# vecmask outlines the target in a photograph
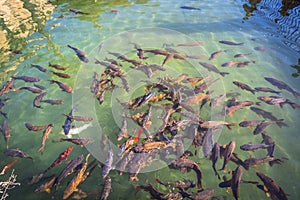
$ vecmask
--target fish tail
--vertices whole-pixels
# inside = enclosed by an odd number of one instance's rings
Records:
[[[261,104],[261,102],[255,102],[255,106],[256,105],[260,106]]]
[[[300,105],[295,103],[290,103],[290,104],[293,109],[298,108],[300,107]]]
[[[226,127],[230,130],[231,130],[231,126],[236,126],[236,124],[234,123],[229,123],[231,124],[227,124]]]
[[[72,46],[68,44],[67,47],[72,48],[70,49],[74,49],[74,47],[72,47]]]
[[[293,92],[293,95],[297,100],[300,95],[300,93],[296,92]]]
[[[222,72],[219,74],[223,76],[223,77],[228,74],[230,73],[227,72]]]
[[[255,94],[256,90],[251,90],[250,92],[253,94]]]

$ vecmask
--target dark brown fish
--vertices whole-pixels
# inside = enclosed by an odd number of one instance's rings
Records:
[[[90,143],[93,143],[94,141],[94,139],[90,138],[60,138],[56,140],[59,142],[64,142],[62,141],[70,142],[77,145],[81,145],[84,146]]]
[[[112,189],[111,182],[112,182],[110,176],[107,176],[105,179],[104,185],[102,190],[100,200],[104,200],[108,199],[108,197]]]
[[[41,93],[42,91],[42,90],[36,87],[24,86],[16,89],[17,90],[27,90],[33,93]]]
[[[52,132],[52,128],[54,127],[54,124],[49,124],[45,130],[44,129],[42,140],[42,145],[40,149],[37,151],[43,153],[44,151],[45,144],[46,140],[51,132]]]
[[[19,149],[18,148],[16,149],[9,149],[5,150],[5,151],[4,153],[9,156],[13,157],[28,158],[33,160],[33,158]]]
[[[235,170],[232,175],[231,183],[231,187],[234,198],[237,200],[239,199],[238,189],[241,182],[242,177],[243,173],[243,169],[241,165],[239,165]]]
[[[235,58],[244,57],[251,54],[252,53],[246,53],[244,54],[235,54],[234,56]]]
[[[44,125],[40,126],[33,124],[29,123],[25,123],[25,127],[30,131],[34,131],[37,132],[42,130],[48,127],[48,125]]]
[[[256,63],[256,60],[249,60],[247,61],[241,62],[237,64],[238,69],[239,68],[242,67],[246,67],[247,66],[251,63]]]
[[[10,128],[9,124],[7,120],[4,120],[2,124],[1,130],[6,144],[6,151],[8,148],[8,143],[11,136],[10,133]]]
[[[255,144],[250,143],[242,145],[240,147],[241,150],[248,151],[254,151],[260,149],[266,149],[271,147],[275,145],[273,144],[274,145],[260,144]]]
[[[211,64],[204,62],[199,62],[201,65],[209,71],[212,71],[221,75],[224,77],[226,75],[230,73],[224,72],[219,71],[217,67]]]
[[[47,88],[41,85],[35,84],[34,85],[33,83],[34,87],[41,89],[41,90],[45,90]]]
[[[265,130],[269,125],[274,124],[280,122],[281,122],[285,119],[281,119],[274,121],[264,122],[264,121],[257,125],[254,131],[253,132],[254,135],[256,135],[260,133],[265,132]]]
[[[288,200],[288,198],[284,191],[283,190],[278,184],[276,181],[262,173],[258,172],[256,172],[256,175],[262,180],[264,185],[266,189],[265,193],[266,192],[269,196],[270,194],[271,199],[276,200]]]
[[[284,104],[289,104],[293,109],[298,108],[300,107],[300,105],[295,103],[288,99],[283,97],[275,96],[261,96],[257,97],[259,100],[263,101],[268,104],[273,105],[279,105],[282,109]]]
[[[244,127],[251,128],[255,125],[256,125],[262,122],[264,120],[246,120],[239,123],[240,128],[241,127]]]
[[[69,9],[69,11],[75,14],[84,14],[88,15],[90,13],[86,13],[76,9],[71,9],[73,8]]]
[[[63,70],[63,71],[67,69],[67,68],[61,65],[57,64],[53,64],[49,63],[49,67],[55,68],[55,69],[59,70]]]
[[[37,69],[42,72],[46,72],[49,71],[45,68],[39,65],[31,64],[31,67],[33,67]]]
[[[236,42],[221,40],[223,41],[219,41],[219,43],[225,44],[228,45],[232,45],[237,46],[238,45],[242,45],[245,43],[236,43]]]
[[[270,146],[270,147],[267,148],[268,153],[267,156],[273,157],[275,147],[275,143],[271,137],[267,134],[263,132],[261,134],[263,139],[263,143]]]
[[[86,53],[83,51],[77,48],[70,45],[67,45],[68,47],[75,51],[76,54],[80,60],[86,63],[90,62],[89,61],[87,57],[86,58]]]
[[[285,90],[289,92],[296,98],[298,98],[300,95],[300,93],[296,91],[288,85],[282,81],[279,80],[274,78],[269,77],[265,77],[265,81],[266,80],[276,87],[281,90]]]
[[[48,100],[43,100],[40,102],[47,103],[53,105],[63,104],[64,102],[64,100],[58,99],[46,99]]]
[[[84,116],[76,116],[65,114],[63,114],[63,115],[72,120],[79,121],[91,121],[94,119],[92,117]]]
[[[269,162],[270,167],[271,166],[275,163],[277,164],[281,164],[286,160],[288,159],[286,158],[280,158],[270,157],[254,158],[252,157],[247,159],[243,162],[247,165],[250,166],[255,166],[259,164],[263,164],[264,163]]]
[[[231,158],[236,145],[236,142],[234,141],[230,141],[228,145],[226,145],[226,148],[225,148],[223,156],[224,156],[224,159],[222,168],[219,170],[224,170],[225,172],[225,168],[227,164]]]
[[[220,147],[218,143],[215,143],[212,150],[212,154],[211,158],[212,162],[212,167],[214,171],[216,176],[218,176],[219,180],[220,178],[220,176],[216,169],[216,164],[219,157],[220,151]]]
[[[16,76],[18,77],[13,77],[13,79],[18,80],[22,80],[26,82],[39,82],[41,79],[37,77],[29,76]]]
[[[236,81],[233,81],[233,85],[234,84],[240,88],[251,92],[252,94],[256,94],[255,93],[256,90],[251,88],[251,87],[246,84]]]
[[[218,50],[220,51],[213,52],[209,58],[208,60],[212,60],[215,59],[220,55],[222,54],[220,53],[227,52],[227,50]]]
[[[72,87],[68,85],[65,83],[59,81],[53,80],[49,80],[50,84],[52,84],[56,83],[62,90],[63,91],[70,93],[73,93],[73,91]]]
[[[21,54],[24,53],[20,50],[16,49],[10,49],[7,51],[9,51],[16,54]]]
[[[41,101],[42,101],[42,100],[44,97],[45,96],[49,93],[45,92],[43,93],[42,93],[34,98],[33,103],[33,107],[39,108],[43,108],[37,104]]]
[[[14,80],[13,78],[9,78],[7,82],[4,84],[0,90],[0,96],[5,95],[3,94],[9,93],[13,88],[14,90],[13,80]]]
[[[263,92],[267,92],[271,93],[280,94],[281,92],[280,91],[276,91],[270,88],[266,87],[258,87],[254,88],[256,91]]]
[[[271,112],[268,112],[262,109],[255,107],[250,107],[250,109],[258,115],[262,116],[263,118],[268,119],[272,121],[277,121],[278,119],[274,116],[273,115]],[[285,126],[289,126],[283,122],[277,122],[277,125],[280,127]]]
[[[63,73],[55,72],[51,70],[50,71],[50,72],[57,76],[61,78],[67,78],[65,79],[71,78],[71,76],[67,74]]]

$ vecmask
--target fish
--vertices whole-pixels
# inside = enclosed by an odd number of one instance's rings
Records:
[[[73,8],[69,9],[69,11],[75,14],[84,14],[88,15],[90,13],[83,12],[79,10],[75,9],[71,9]]]
[[[45,192],[50,193],[51,191],[51,189],[50,189],[54,184],[56,180],[57,177],[56,176],[52,176],[52,178],[48,181],[41,185],[37,188],[36,187],[35,192]]]
[[[59,81],[53,80],[49,80],[50,84],[54,84],[55,83],[60,87],[62,91],[64,91],[68,93],[73,93],[73,91],[72,87],[68,85],[65,83]]]
[[[119,131],[117,135],[117,140],[119,141],[123,139],[123,137],[127,137],[127,124],[126,115],[124,111],[122,113],[122,117],[123,121],[122,119],[122,124]]]
[[[239,199],[238,189],[241,182],[242,177],[243,173],[243,169],[241,165],[239,165],[235,170],[232,175],[231,183],[231,187],[234,198],[237,200]]]
[[[75,51],[76,54],[80,60],[86,63],[90,62],[88,61],[90,60],[86,57],[86,53],[83,51],[77,48],[70,45],[67,45],[68,47]]]
[[[188,190],[189,188],[193,188],[197,185],[192,181],[188,180],[184,179],[185,180],[179,180],[175,182],[163,182],[156,177],[155,179],[158,183],[167,187],[176,188],[180,190]]]
[[[110,177],[111,176],[107,176],[105,179],[104,185],[101,193],[100,200],[104,200],[108,199],[108,197],[112,189],[111,183],[112,181]]]
[[[2,134],[4,138],[6,145],[6,151],[8,148],[8,143],[11,136],[10,133],[10,126],[7,120],[4,120],[2,124],[1,130],[2,132]]]
[[[202,148],[204,157],[209,158],[211,156],[213,147],[214,146],[213,142],[214,144],[213,137],[213,131],[209,130],[208,130],[204,136],[202,144]]]
[[[61,73],[50,70],[50,72],[57,76],[61,78],[67,78],[65,79],[71,78],[71,76],[67,74],[63,73]]]
[[[285,119],[279,119],[275,121],[271,121],[265,122],[264,121],[258,124],[253,132],[254,135],[256,135],[260,133],[265,132],[265,130],[269,125],[274,124],[280,122],[281,122]]]
[[[67,68],[61,65],[57,64],[51,64],[49,61],[49,65],[48,63],[49,67],[56,68],[54,69],[65,71]]]
[[[36,87],[24,86],[17,89],[18,90],[27,90],[33,93],[41,93],[42,91],[42,90]]]
[[[134,185],[135,189],[138,191],[142,189],[143,190],[150,193],[151,197],[157,199],[164,199],[162,198],[164,194],[162,193],[152,186],[148,180],[146,180],[146,184],[148,185]]]
[[[263,117],[264,119],[268,119],[272,121],[276,121],[278,120],[272,113],[256,107],[250,107],[250,109],[258,115]],[[281,121],[280,121],[276,123],[279,127],[286,126],[288,127],[288,125]]]
[[[200,190],[197,192],[191,193],[187,193],[183,191],[178,192],[182,195],[182,197],[186,198],[184,197],[186,197],[192,200],[208,200],[212,198],[215,194],[215,189],[211,188],[207,188],[207,189]]]
[[[253,128],[251,127],[255,125],[256,125],[262,122],[264,120],[246,120],[239,123],[240,128],[241,127]]]
[[[83,181],[84,181],[85,177],[85,172],[88,166],[88,159],[90,155],[89,153],[86,157],[85,162],[81,168],[73,178],[68,184],[64,191],[62,200],[63,199],[66,199],[74,192],[78,190],[77,186]]]
[[[219,43],[229,45],[239,46],[245,44],[243,43],[238,43],[230,41],[222,40],[220,41],[219,42]]]
[[[247,53],[243,54],[236,54],[235,53],[234,58],[238,58],[247,56],[251,54],[252,53]]]
[[[255,49],[253,50],[260,51],[264,51],[269,50],[269,48],[264,46],[258,46],[253,48]]]
[[[226,164],[228,163],[231,158],[236,145],[236,142],[234,141],[230,141],[226,147],[224,151],[224,159],[222,168],[219,170],[223,170],[225,171]]]
[[[241,63],[240,61],[228,61],[230,62],[226,62],[221,65],[223,67],[231,67],[237,65]]]
[[[14,149],[6,149],[4,153],[9,156],[13,157],[28,158],[33,160],[33,158],[18,148]]]
[[[168,54],[165,58],[162,64],[163,67],[167,62],[168,62],[174,58],[174,54],[170,53],[172,54]]]
[[[264,79],[270,83],[275,86],[279,89],[281,90],[285,90],[289,92],[297,99],[300,95],[300,93],[296,91],[287,84],[282,81],[279,80],[271,77],[264,77]]]
[[[283,162],[288,159],[286,158],[281,158],[269,157],[265,157],[257,158],[251,157],[247,159],[243,162],[247,165],[250,166],[255,166],[259,164],[263,164],[264,163],[269,162],[269,164],[271,167],[274,163],[279,164],[283,163]]]
[[[47,125],[43,125],[41,126],[30,123],[26,122],[28,123],[25,123],[25,127],[30,131],[34,131],[37,132],[42,130],[48,127],[48,123]]]
[[[42,141],[42,145],[40,149],[37,151],[43,153],[44,151],[45,144],[46,140],[51,132],[52,132],[52,128],[54,127],[54,124],[49,124],[46,128],[43,133]]]
[[[268,152],[267,156],[273,157],[275,147],[275,143],[271,137],[266,133],[262,132],[261,134],[263,139],[263,143],[270,146],[267,148],[267,152]]]
[[[274,200],[278,199],[283,200],[288,200],[288,198],[284,191],[278,184],[276,181],[264,174],[260,172],[256,172],[256,174],[262,181],[264,185],[264,188],[266,188],[266,190],[265,192]]]
[[[55,187],[55,191],[57,191],[59,187],[60,183],[62,180],[64,178],[74,171],[77,166],[81,163],[84,158],[83,154],[82,154],[78,156],[69,162],[68,164],[61,173],[60,173],[55,181],[54,185]]]
[[[102,168],[102,178],[105,179],[108,175],[111,169],[112,169],[113,159],[113,150],[110,143],[109,142],[109,147],[107,156],[104,164]]]
[[[283,97],[275,96],[258,96],[260,97],[256,97],[260,100],[268,104],[273,105],[279,105],[282,109],[284,104],[289,104],[293,109],[298,108],[300,107],[300,105],[295,103],[288,99]]]
[[[84,146],[90,143],[93,143],[94,141],[94,139],[90,138],[59,138],[55,141],[60,142],[64,142],[64,141],[73,143],[74,144]]]
[[[71,138],[72,135],[77,135],[81,133],[81,132],[85,130],[89,127],[92,126],[92,123],[89,123],[85,124],[80,127],[76,128],[72,128],[70,129],[68,134],[67,137],[70,138]],[[60,134],[65,135],[64,131],[63,129],[60,133]]]
[[[33,83],[34,87],[41,89],[41,90],[45,90],[47,88],[41,85],[35,84],[34,85]]]
[[[41,79],[37,77],[29,76],[16,76],[18,77],[13,77],[14,80],[22,80],[26,82],[39,82]]]
[[[16,49],[10,49],[7,51],[9,51],[16,54],[21,54],[24,53],[20,50]]]
[[[237,124],[233,123],[229,123],[224,121],[206,121],[202,123],[200,123],[200,127],[203,128],[209,129],[210,128],[218,126],[224,125],[229,129],[231,129],[231,126],[235,126]]]
[[[46,100],[41,100],[41,102],[46,103],[53,105],[55,105],[64,104],[64,100],[58,99],[48,99]]]
[[[123,65],[117,61],[113,59],[105,58],[104,61],[110,62],[110,63],[120,67],[124,66]]]
[[[216,169],[216,164],[219,157],[220,151],[220,145],[217,143],[215,143],[212,150],[212,154],[211,158],[212,162],[212,167],[214,171],[216,176],[218,176],[219,179],[221,179],[219,174]]]
[[[45,68],[39,65],[31,64],[31,67],[35,68],[42,72],[46,73],[48,70]]]
[[[72,119],[70,120],[81,121],[91,121],[94,119],[92,117],[84,116],[75,116],[66,114],[62,114],[68,118]]]
[[[217,67],[211,64],[204,62],[199,62],[200,66],[201,65],[209,71],[212,71],[219,74],[224,77],[226,75],[230,73],[224,72],[222,72],[217,69]]]
[[[176,45],[176,47],[183,46],[198,46],[203,44],[203,42],[197,41],[193,42],[183,43]]]
[[[17,160],[13,160],[13,161],[9,163],[4,166],[0,173],[0,175],[3,175],[11,168],[19,161]]]
[[[165,141],[153,141],[149,142],[141,143],[135,146],[134,148],[134,152],[139,153],[143,153],[152,151],[157,149],[164,148],[167,144],[167,142]]]
[[[33,107],[39,108],[43,108],[37,104],[41,101],[42,101],[42,100],[44,97],[45,96],[49,93],[46,92],[44,92],[34,98],[33,103]]]
[[[212,60],[216,59],[220,54],[221,56],[221,53],[226,52],[228,51],[226,50],[218,50],[220,51],[213,52],[210,56],[208,60]]]
[[[239,82],[237,81],[233,81],[233,85],[234,84],[238,87],[242,89],[246,90],[252,93],[253,94],[255,94],[256,90],[251,88],[251,87],[244,83]]]
[[[266,144],[257,144],[249,143],[247,144],[241,145],[240,148],[241,150],[248,151],[254,151],[260,149],[266,149],[271,147],[275,145],[273,144],[268,144],[270,145]]]
[[[247,61],[241,62],[237,64],[238,69],[239,68],[242,67],[246,67],[247,66],[251,63],[256,63],[256,60],[249,60]]]
[[[62,127],[64,131],[65,135],[68,135],[69,132],[72,127],[72,119],[68,117],[67,117]],[[77,107],[79,106],[75,105],[71,110],[69,113],[70,116],[72,116],[73,111],[77,110]]]
[[[7,82],[4,84],[0,90],[0,96],[2,96],[7,93],[9,93],[13,88],[14,90],[14,83],[13,85],[14,81],[13,83],[14,79],[13,78],[9,78]]]
[[[194,10],[201,11],[201,9],[199,8],[188,6],[182,6],[179,8],[189,10]]]
[[[271,93],[280,94],[281,92],[280,91],[276,91],[270,88],[266,87],[256,87],[254,88],[256,91],[263,92],[267,92]]]
[[[45,176],[46,173],[50,170],[56,166],[60,164],[65,160],[67,160],[70,153],[72,152],[73,148],[72,146],[71,146],[67,148],[61,153],[59,155],[48,168],[41,173],[38,177],[40,179]]]

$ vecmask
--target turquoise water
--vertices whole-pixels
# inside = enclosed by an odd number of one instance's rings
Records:
[[[22,159],[13,167],[21,186],[9,191],[10,199],[51,199],[51,194],[33,192],[38,185],[28,186],[25,180],[40,173],[49,166],[58,155],[69,146],[75,147],[69,160],[82,153],[87,154],[88,150],[97,158],[104,162],[106,154],[98,153],[102,146],[95,143],[87,149],[67,143],[52,143],[51,141],[60,137],[61,127],[65,119],[62,113],[68,113],[74,104],[79,103],[79,113],[94,117],[93,126],[82,133],[100,140],[103,131],[110,136],[113,143],[117,144],[115,133],[120,125],[118,109],[108,95],[104,104],[100,106],[89,97],[90,93],[89,89],[94,71],[102,72],[103,69],[94,64],[94,58],[103,58],[105,54],[98,55],[98,48],[101,42],[105,43],[104,49],[116,52],[125,52],[128,56],[133,57],[133,52],[126,52],[131,46],[126,46],[128,40],[142,44],[148,48],[159,47],[164,42],[178,44],[185,39],[204,42],[202,46],[177,48],[181,51],[204,56],[203,61],[213,64],[223,71],[230,73],[223,78],[213,73],[213,78],[222,78],[209,90],[214,90],[216,96],[224,91],[235,91],[240,93],[239,100],[258,101],[257,97],[265,93],[252,94],[236,87],[231,81],[240,81],[254,87],[265,86],[277,89],[264,80],[265,76],[280,79],[298,91],[300,80],[290,75],[296,71],[289,66],[297,64],[299,57],[299,49],[293,40],[282,35],[282,25],[272,21],[271,11],[264,7],[267,1],[261,3],[262,10],[253,12],[253,16],[243,20],[246,14],[242,6],[246,1],[117,1],[113,3],[109,1],[61,1],[50,4],[44,2],[37,4],[32,1],[3,2],[3,7],[16,11],[16,15],[1,10],[1,62],[1,79],[3,84],[9,77],[16,75],[28,75],[41,77],[42,81],[38,84],[45,86],[50,99],[63,99],[66,103],[54,106],[43,104],[44,109],[32,108],[32,102],[35,96],[28,91],[12,92],[4,96],[10,98],[2,110],[8,114],[8,120],[11,127],[11,136],[8,147],[21,149],[33,157],[34,161]],[[243,179],[259,181],[254,172],[260,171],[275,179],[289,195],[289,199],[299,199],[299,140],[299,126],[296,121],[300,116],[299,108],[293,109],[286,105],[282,109],[278,106],[268,105],[262,102],[260,107],[271,112],[278,118],[283,118],[289,127],[280,128],[274,124],[266,130],[276,143],[275,157],[286,157],[290,159],[283,164],[270,167],[266,163],[243,173]],[[155,183],[154,176],[166,181],[174,181],[180,179],[196,179],[193,172],[184,173],[167,167],[157,167],[161,169],[139,174],[139,182],[128,183],[128,174],[118,175],[116,170],[111,171],[112,189],[109,199],[150,199],[150,195],[143,191],[135,193],[134,184],[145,184],[147,178],[158,189],[166,193],[172,190]],[[225,127],[220,135],[214,138],[221,144],[226,144],[231,140],[235,140],[237,144],[236,153],[244,160],[251,155],[259,157],[266,155],[264,150],[252,153],[244,152],[237,147],[248,142],[259,143],[262,138],[253,136],[250,130],[236,126],[229,130]],[[198,154],[191,158],[199,163],[203,176],[203,187],[216,189],[216,197],[224,195],[228,199],[233,199],[232,193],[218,187],[219,181],[211,169],[211,161],[201,157],[201,149],[198,149]],[[188,72],[191,76],[205,75],[209,73],[194,60],[189,63],[173,60],[167,65],[175,68],[156,76],[174,75]],[[41,144],[42,132],[28,132],[24,125],[25,121],[37,124],[56,124],[47,141],[44,154],[37,152]],[[85,191],[93,191],[97,195],[91,195],[86,199],[97,199],[103,187],[100,168],[96,168],[92,175],[79,188]],[[31,63],[47,67],[49,62],[59,64],[69,68],[65,71],[73,78],[66,80],[60,79],[49,73],[42,73],[30,67]],[[254,185],[242,184],[239,190],[241,199],[268,199],[265,194]],[[261,119],[247,107],[238,111],[232,116],[226,116],[225,121],[237,123],[246,119]],[[73,96],[61,91],[56,85],[49,85],[48,79],[61,80],[73,86],[75,91]],[[221,64],[234,60],[256,60],[244,68],[229,67],[222,69]],[[77,47],[86,52],[90,61],[87,65],[80,61],[67,44]],[[218,43],[221,39],[244,43],[244,46],[230,46]],[[207,61],[210,54],[219,50],[228,50],[213,61]],[[72,177],[68,176],[62,183],[56,198],[60,199],[64,188]],[[0,163],[1,167],[15,159],[2,154]],[[300,102],[284,90],[281,95],[297,103]],[[63,164],[51,170],[53,174],[58,174],[67,164]],[[201,8],[201,10],[182,10],[179,6],[190,6]],[[133,86],[139,74],[134,74],[127,79]],[[16,55],[4,49],[22,49],[22,54]],[[69,12],[70,7],[90,14],[76,14]],[[252,53],[243,58],[232,58],[237,53]],[[206,119],[224,117],[214,115],[217,111],[213,110],[211,115],[207,114]],[[259,46],[265,47],[267,51],[257,51],[253,49]],[[167,35],[176,30],[181,37]],[[18,81],[16,87],[31,84]],[[236,165],[229,162],[228,169],[234,170]],[[163,28],[161,29],[148,29],[141,31],[134,31],[140,28]],[[151,62],[162,62],[161,58],[152,58]],[[1,138],[1,150],[5,150],[5,142]],[[221,168],[222,160],[217,162],[217,168]],[[10,170],[0,180],[9,176]],[[113,8],[121,12],[110,12]],[[75,127],[84,125],[78,122]],[[296,23],[294,28],[300,30]],[[194,146],[189,149],[194,152]],[[134,98],[139,94],[133,93]],[[228,178],[232,176],[224,173]]]

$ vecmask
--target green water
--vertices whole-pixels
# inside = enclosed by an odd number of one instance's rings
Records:
[[[9,191],[10,199],[51,199],[51,194],[33,192],[38,185],[29,186],[25,183],[26,179],[38,174],[48,167],[58,155],[69,146],[75,147],[69,160],[82,153],[87,154],[87,149],[67,143],[51,143],[53,139],[61,137],[60,132],[65,119],[62,113],[68,113],[75,102],[80,104],[79,111],[85,114],[94,116],[93,126],[86,131],[88,135],[100,139],[103,132],[98,123],[117,145],[115,133],[120,125],[120,121],[115,119],[118,111],[108,95],[104,104],[100,106],[89,98],[90,93],[89,88],[94,70],[101,73],[104,68],[99,68],[94,64],[94,59],[105,55],[97,55],[99,44],[120,33],[119,41],[109,43],[105,48],[115,52],[121,52],[133,47],[123,46],[122,37],[127,40],[126,31],[130,33],[139,28],[160,28],[177,31],[194,40],[203,42],[202,46],[181,48],[193,55],[205,55],[203,61],[216,65],[220,70],[231,73],[219,81],[210,89],[220,94],[224,91],[235,91],[241,93],[239,100],[258,101],[257,96],[266,95],[262,93],[252,94],[236,87],[231,81],[240,81],[254,87],[266,86],[277,89],[264,80],[265,76],[280,79],[299,91],[299,79],[290,76],[296,71],[289,66],[297,63],[300,53],[282,43],[283,37],[276,31],[279,26],[258,13],[244,21],[245,12],[242,7],[244,1],[100,1],[88,1],[80,2],[74,1],[56,1],[51,4],[44,3],[36,4],[32,1],[3,2],[18,14],[8,20],[8,14],[4,11],[0,17],[1,31],[1,71],[0,76],[3,83],[11,76],[16,75],[39,76],[42,80],[39,84],[45,86],[50,99],[64,99],[65,104],[53,106],[44,104],[43,109],[32,108],[32,102],[35,96],[28,91],[12,92],[4,96],[10,98],[2,110],[8,114],[8,120],[11,127],[11,136],[8,147],[21,149],[33,157],[35,162],[22,158],[14,167],[17,181],[21,182],[21,186]],[[255,174],[256,170],[262,172],[275,179],[289,195],[289,199],[299,199],[299,169],[300,165],[299,154],[299,126],[297,122],[300,116],[299,108],[293,109],[286,105],[282,109],[278,106],[268,105],[262,102],[260,107],[271,112],[278,118],[283,118],[288,127],[271,126],[266,130],[276,143],[275,156],[289,158],[284,164],[271,167],[267,164],[259,165],[257,170],[253,168],[244,173],[243,180],[259,180]],[[128,183],[128,174],[118,175],[116,170],[111,171],[112,189],[109,199],[151,199],[150,195],[143,191],[136,193],[133,184],[145,184],[147,179],[163,192],[167,193],[171,190],[156,183],[153,177],[157,177],[165,181],[174,181],[180,179],[196,179],[194,172],[182,173],[178,170],[157,167],[161,169],[139,175],[140,182]],[[262,150],[253,153],[243,152],[237,147],[248,142],[261,143],[261,137],[254,137],[250,130],[236,126],[229,130],[225,128],[217,139],[220,144],[226,144],[231,140],[235,140],[237,144],[236,152],[243,160],[252,155],[256,157],[265,156],[266,152]],[[216,197],[224,195],[228,199],[233,199],[232,193],[227,194],[224,189],[218,187],[219,181],[211,168],[211,161],[201,157],[201,149],[197,149],[199,154],[191,158],[199,163],[203,176],[203,187],[216,189]],[[173,76],[187,72],[192,76],[205,75],[209,72],[199,66],[196,59],[190,63],[173,60],[168,65],[176,68],[159,75],[167,74]],[[42,133],[28,132],[24,125],[25,121],[37,124],[56,124],[47,141],[44,154],[38,153],[41,143]],[[73,78],[66,80],[60,79],[49,73],[42,73],[29,66],[33,64],[47,66],[50,61],[67,67],[66,72]],[[102,189],[101,168],[96,168],[92,175],[79,188],[85,191],[92,191],[99,193]],[[137,34],[128,38],[134,42],[144,43],[148,48],[161,46],[164,39],[159,33],[149,33],[144,38]],[[268,199],[265,194],[254,185],[242,184],[239,190],[241,199]],[[226,116],[225,121],[237,123],[246,119],[261,119],[247,107],[238,111],[232,116]],[[76,91],[73,96],[60,90],[56,85],[49,85],[48,79],[61,80],[73,86]],[[256,62],[244,68],[229,67],[221,68],[222,64],[232,60],[255,60]],[[87,65],[81,62],[67,44],[80,48],[87,53],[90,61]],[[87,147],[94,156],[103,161],[105,155],[94,153],[101,150],[97,143]],[[244,43],[244,46],[230,46],[218,43],[221,39]],[[207,61],[210,54],[218,50],[228,50],[213,61]],[[60,199],[64,188],[72,177],[70,176],[63,180],[56,199]],[[2,154],[0,162],[1,167],[15,159]],[[297,103],[300,101],[285,91],[281,95]],[[63,164],[49,172],[57,175],[67,165]],[[4,50],[10,48],[22,50],[22,54],[16,55]],[[185,5],[201,8],[201,11],[179,9]],[[239,53],[252,53],[246,57],[233,59],[233,56]],[[70,13],[70,8],[89,13],[89,15]],[[165,38],[166,43],[179,42],[176,38]],[[254,51],[257,46],[265,46],[267,51]],[[18,80],[15,86],[32,85]],[[133,85],[137,77],[131,76],[128,81]],[[0,142],[2,152],[6,147],[2,138]],[[229,162],[228,169],[234,170],[236,165]],[[88,199],[97,199],[100,194],[88,196]],[[163,58],[153,58],[152,62],[161,62]],[[111,9],[121,10],[117,13],[110,12]],[[1,180],[8,177],[10,171],[0,179]],[[216,166],[220,168],[222,164],[221,159]],[[222,78],[216,74],[212,74],[214,78]],[[191,64],[197,68],[188,68]],[[194,146],[189,149],[194,152]],[[136,56],[129,52],[129,56]],[[1,124],[4,119],[1,115]],[[82,122],[75,125],[81,126]]]

